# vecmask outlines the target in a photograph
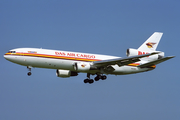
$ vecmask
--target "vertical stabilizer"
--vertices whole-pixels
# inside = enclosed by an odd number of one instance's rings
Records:
[[[156,49],[163,34],[164,33],[158,32],[153,33],[139,48],[138,49],[138,50],[143,51],[156,51]]]

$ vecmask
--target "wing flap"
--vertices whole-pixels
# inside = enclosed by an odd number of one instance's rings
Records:
[[[170,57],[166,57],[153,61],[137,66],[142,68],[151,66],[156,65],[160,63],[175,57],[176,56],[168,56]]]

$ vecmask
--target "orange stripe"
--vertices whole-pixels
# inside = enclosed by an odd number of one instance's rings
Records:
[[[35,54],[29,53],[21,53],[15,52],[17,53],[7,53],[4,55],[14,55],[25,56],[40,57],[52,58],[59,59],[73,60],[82,61],[92,61],[90,62],[97,61],[101,61],[98,59],[94,59],[80,58],[71,57],[63,56],[49,55],[42,54],[38,54],[34,53]],[[130,63],[132,64],[128,64],[128,66],[135,66],[135,67],[141,64],[137,63]],[[151,66],[148,67],[155,68],[156,68],[156,65],[153,65]]]
[[[141,64],[138,63],[130,63],[132,64],[128,64],[128,66],[137,66]]]
[[[149,67],[156,68],[156,65],[153,65]]]
[[[132,64],[128,64],[128,66],[137,66],[141,64],[138,63],[130,63]],[[156,68],[156,65],[151,65],[153,66],[148,66],[151,68]]]

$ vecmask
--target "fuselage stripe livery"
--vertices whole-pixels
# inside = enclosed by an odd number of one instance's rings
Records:
[[[80,58],[72,57],[62,56],[50,55],[44,54],[30,53],[23,53],[18,52],[14,53],[7,53],[4,55],[17,56],[22,56],[35,57],[46,58],[57,59],[72,60],[78,61],[89,62],[99,61],[101,60],[95,59],[90,59]],[[127,65],[128,66],[132,66],[136,67],[141,64],[137,63],[132,63]],[[149,67],[154,68],[157,66],[153,65],[155,66],[151,66]]]

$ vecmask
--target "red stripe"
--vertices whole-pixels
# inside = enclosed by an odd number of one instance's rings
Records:
[[[40,57],[52,58],[61,59],[77,60],[84,61],[101,61],[98,59],[89,59],[85,58],[71,57],[64,56],[50,55],[44,54],[30,53],[25,53],[17,52],[15,53],[7,53],[4,55],[16,55],[25,56]]]

